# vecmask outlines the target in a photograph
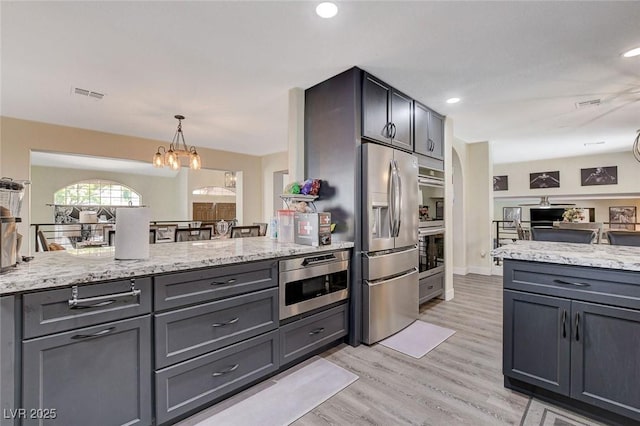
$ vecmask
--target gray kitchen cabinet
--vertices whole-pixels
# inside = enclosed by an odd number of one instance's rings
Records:
[[[640,421],[640,333],[640,278],[636,272],[616,271],[577,266],[554,265],[505,259],[504,268],[504,311],[503,372],[506,377],[568,397],[570,401],[584,403],[636,422]],[[518,388],[520,384],[507,380],[506,385]]]
[[[364,73],[362,91],[362,136],[372,140],[408,150],[413,150],[413,103],[412,99],[371,75]]]
[[[324,346],[345,336],[348,331],[348,313],[346,304],[340,305],[298,320],[280,327],[280,364],[284,365],[293,361],[301,358]]]
[[[155,315],[155,351],[156,369],[223,347],[277,328],[278,324],[278,288],[272,288],[176,310]]]
[[[159,275],[154,278],[154,309],[157,311],[219,299],[249,292],[277,286],[278,282],[277,261],[270,260],[257,262],[226,266],[207,268],[183,272]]]
[[[123,320],[36,338],[24,341],[22,347],[22,407],[32,414],[23,419],[23,425],[34,425],[39,424],[69,426],[104,425],[148,425],[152,424],[151,393],[151,335],[150,315]]]
[[[23,298],[23,338],[30,338],[121,319],[150,313],[152,300],[151,291],[151,278],[135,278],[47,291],[25,294]]]
[[[427,165],[431,168],[439,170],[444,170],[444,117],[431,109],[414,100],[414,152],[430,158],[431,160]]]
[[[435,297],[442,295],[444,288],[444,273],[443,272],[419,279],[419,304],[422,304]]]
[[[234,391],[276,371],[279,367],[278,350],[279,332],[275,330],[224,348],[163,369],[156,372],[155,381],[157,394],[156,403],[156,420],[158,424],[166,423],[179,416],[221,398]]]
[[[504,355],[503,360],[503,371],[506,375],[549,390],[568,395],[570,388],[570,350],[571,346],[570,319],[571,301],[565,299],[505,290],[503,300],[504,317],[503,332]]]

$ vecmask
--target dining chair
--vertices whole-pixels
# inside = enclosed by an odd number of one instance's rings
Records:
[[[531,230],[531,239],[537,241],[563,242],[572,243],[577,243],[590,244],[596,242],[598,231],[596,230],[580,229],[564,229],[554,228],[532,227]]]
[[[619,231],[609,230],[606,234],[609,244],[614,245],[633,246],[640,247],[640,231],[618,230]]]
[[[232,238],[255,237],[260,236],[260,226],[254,225],[249,226],[232,226],[230,233]]]
[[[259,236],[265,236],[267,232],[268,224],[269,223],[265,223],[253,222],[253,225],[256,225],[260,227],[259,232]]]
[[[49,251],[49,244],[47,239],[42,230],[39,230],[37,234],[40,247],[42,251]]]
[[[175,234],[175,242],[187,241],[210,240],[212,236],[212,227],[201,227],[199,228],[180,228],[176,229]]]
[[[553,223],[553,228],[564,229],[582,229],[597,230],[597,237],[595,243],[599,243],[602,239],[603,223],[601,222],[568,222],[558,221]]]

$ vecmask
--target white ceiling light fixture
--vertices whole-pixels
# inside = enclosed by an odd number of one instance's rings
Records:
[[[338,8],[336,4],[332,2],[324,2],[319,4],[316,8],[316,12],[320,17],[328,19],[334,17],[338,12]]]
[[[181,166],[181,157],[185,157],[189,158],[189,167],[194,170],[199,170],[201,167],[201,159],[194,146],[187,147],[182,131],[181,122],[185,117],[181,115],[175,115],[174,117],[179,121],[177,129],[168,151],[163,146],[159,146],[157,151],[153,158],[152,162],[154,167],[163,168],[166,164],[173,170],[178,170]],[[182,140],[182,146],[180,143]]]
[[[638,56],[640,56],[640,47],[629,50],[622,55],[622,56],[628,58]]]
[[[460,102],[461,99],[457,97],[453,97],[446,100],[446,103],[451,104],[455,104],[459,102]]]

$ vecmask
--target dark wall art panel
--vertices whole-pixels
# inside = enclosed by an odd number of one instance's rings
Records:
[[[598,167],[581,169],[581,186],[604,185],[618,184],[618,177],[617,166],[610,166],[606,167]]]
[[[493,190],[496,191],[504,191],[508,190],[508,178],[507,174],[502,176],[493,176]]]
[[[546,172],[542,172],[530,173],[530,189],[552,188],[556,188],[560,187],[560,171],[548,171]]]

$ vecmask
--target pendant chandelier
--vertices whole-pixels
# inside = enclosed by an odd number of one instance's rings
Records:
[[[170,145],[167,151],[163,146],[159,146],[157,151],[153,158],[152,162],[154,167],[162,168],[166,165],[170,167],[173,170],[178,170],[181,166],[181,157],[187,157],[189,160],[189,167],[194,170],[199,170],[201,167],[201,159],[194,146],[188,147],[185,142],[182,130],[181,121],[185,119],[185,117],[181,115],[175,115],[174,117],[179,120],[176,132]]]

